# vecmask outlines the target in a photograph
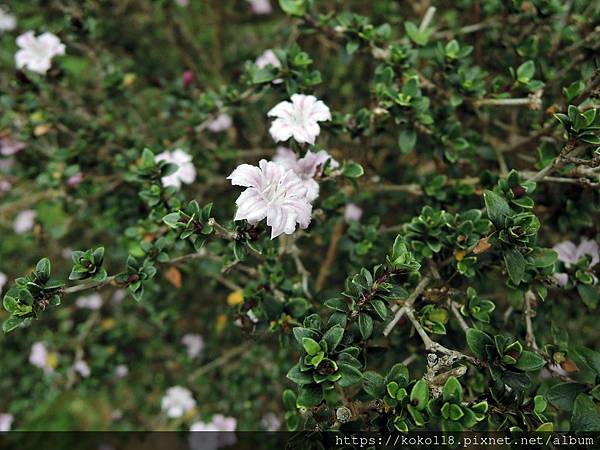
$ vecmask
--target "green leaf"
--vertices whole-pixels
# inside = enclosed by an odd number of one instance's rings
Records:
[[[343,376],[339,379],[338,384],[342,387],[348,387],[358,383],[362,381],[363,377],[361,371],[351,365],[341,363],[343,364],[339,364],[339,373]]]
[[[494,344],[493,339],[484,332],[474,328],[469,328],[466,332],[466,338],[467,344],[474,355],[478,357],[479,359],[486,360],[487,358],[486,346],[493,346]]]
[[[429,388],[426,381],[422,379],[416,382],[411,391],[410,398],[410,402],[419,410],[423,410],[427,404],[429,400]]]
[[[306,11],[306,0],[279,0],[279,4],[282,10],[287,14],[294,16],[303,16]]]
[[[520,370],[527,371],[535,371],[541,369],[546,363],[544,359],[536,353],[530,351],[524,350],[514,366],[512,366]]]
[[[312,356],[317,355],[320,351],[321,353],[321,348],[320,346],[316,341],[309,337],[303,337],[302,340],[302,344],[305,350],[308,354]]]
[[[305,385],[313,383],[313,378],[310,372],[303,372],[300,370],[300,366],[301,365],[297,364],[291,368],[286,375],[286,377],[295,383],[299,385]]]
[[[574,405],[573,412],[571,418],[571,427],[570,431],[583,432],[587,432],[600,431],[600,412],[597,405],[594,402],[589,396],[582,393],[577,396]]]
[[[8,333],[12,331],[18,327],[23,321],[23,319],[18,317],[13,316],[3,322],[2,328],[4,333]]]
[[[283,404],[284,408],[288,411],[295,411],[297,398],[295,393],[290,389],[285,389],[282,395]]]
[[[368,371],[363,374],[363,388],[367,394],[368,394],[374,399],[378,399],[382,398],[385,394],[385,389],[386,389],[384,377],[378,373],[372,371]]]
[[[463,396],[462,386],[456,377],[450,376],[444,385],[442,393],[444,401],[454,403],[460,404],[462,402]]]
[[[177,228],[181,215],[179,212],[175,212],[165,215],[162,219],[165,224],[172,228]]]
[[[19,305],[18,301],[14,298],[8,295],[5,295],[3,301],[3,306],[5,310],[11,314],[19,310]]]
[[[362,336],[365,340],[371,336],[373,329],[373,320],[370,315],[362,312],[359,316],[358,321],[359,329]]]
[[[48,258],[44,258],[39,260],[36,266],[35,272],[37,277],[43,282],[48,281],[51,271],[51,266],[50,262]]]
[[[308,408],[316,406],[323,400],[323,392],[321,386],[317,384],[309,384],[311,385],[306,385],[299,388],[297,400],[297,407],[303,407]]]
[[[534,75],[535,71],[535,65],[533,61],[529,60],[519,66],[516,71],[518,80],[524,83],[526,83],[532,79]]]
[[[588,390],[585,384],[573,382],[565,382],[554,385],[547,392],[546,396],[549,402],[556,408],[567,411],[571,411],[573,407],[577,395]]]
[[[324,305],[329,308],[337,311],[344,312],[348,312],[348,306],[346,302],[342,299],[340,298],[333,298],[326,301],[325,301]]]
[[[357,178],[363,175],[364,171],[363,167],[359,164],[352,162],[345,164],[342,172],[344,176],[351,178]]]
[[[417,44],[423,46],[427,44],[430,32],[423,31],[419,31],[418,27],[414,23],[410,22],[405,22],[405,30],[410,39]]]
[[[504,228],[505,220],[512,212],[505,198],[504,198],[492,191],[486,190],[484,193],[484,198],[487,214],[494,225],[498,228]]]
[[[600,299],[600,292],[596,286],[583,284],[577,284],[577,290],[579,295],[586,306],[591,309],[595,309],[597,306]]]
[[[327,344],[327,348],[330,353],[335,349],[342,339],[344,334],[344,329],[340,325],[336,325],[331,328],[324,334],[323,339]]]
[[[303,338],[305,337],[309,337],[313,339],[314,340],[319,339],[319,333],[311,329],[302,327],[296,327],[294,328],[293,329],[293,334],[297,342],[302,346],[303,344]]]
[[[504,262],[509,276],[513,284],[517,285],[522,281],[525,270],[526,263],[524,258],[520,252],[517,249],[511,248],[504,251],[503,256]]]
[[[388,311],[385,302],[381,300],[375,299],[377,300],[371,300],[370,304],[382,320],[386,320],[388,313]]]
[[[415,146],[417,137],[417,135],[414,129],[404,129],[400,131],[398,140],[401,152],[406,153],[410,152]]]

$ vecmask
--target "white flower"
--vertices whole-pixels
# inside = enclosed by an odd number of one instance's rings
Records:
[[[2,290],[7,281],[7,275],[2,272],[0,272],[0,292],[2,292]]]
[[[182,342],[187,348],[187,352],[189,357],[193,359],[199,356],[202,351],[204,347],[204,341],[201,335],[194,334],[187,334],[182,337]]]
[[[311,220],[312,206],[306,197],[306,190],[301,179],[293,172],[274,162],[268,162],[264,159],[259,162],[259,167],[243,164],[239,165],[228,178],[234,185],[248,187],[236,200],[237,210],[234,220],[241,220],[245,219],[253,226],[266,217],[268,226],[272,227],[271,240],[283,233],[292,234],[296,228],[296,222],[302,228],[307,228]]]
[[[189,0],[175,0],[175,2],[178,6],[183,7],[185,7],[189,6]]]
[[[51,68],[51,61],[54,56],[65,54],[65,46],[56,35],[46,32],[35,38],[34,31],[29,31],[17,37],[16,42],[20,48],[15,55],[15,62],[18,69],[26,67],[30,70],[37,73],[44,74]]]
[[[268,117],[276,117],[269,130],[270,134],[276,142],[285,141],[292,137],[299,143],[307,143],[314,144],[315,138],[320,134],[320,128],[317,122],[331,120],[331,114],[329,108],[321,101],[311,95],[294,94],[291,98],[291,102],[285,101],[279,103],[267,113]]]
[[[262,417],[261,422],[262,426],[268,431],[279,431],[281,427],[282,423],[281,419],[274,413],[271,412],[266,414]]]
[[[29,357],[29,362],[33,365],[44,370],[44,372],[48,373],[53,371],[53,367],[49,363],[49,354],[45,345],[43,342],[36,342],[32,345]]]
[[[0,413],[0,432],[7,432],[11,430],[13,420],[13,416],[11,414],[5,413]]]
[[[85,361],[81,360],[77,360],[73,366],[73,369],[77,372],[84,378],[90,377],[91,371],[88,365]]]
[[[325,164],[329,159],[331,167],[338,167],[339,163],[335,160],[324,150],[315,153],[308,151],[304,157],[299,159],[296,153],[290,149],[282,147],[278,147],[275,155],[272,160],[288,169],[293,170],[303,182],[304,186],[307,191],[306,195],[309,202],[313,202],[318,197],[319,191],[319,184],[313,179],[318,175],[320,175]]]
[[[0,155],[5,156],[11,156],[17,153],[25,148],[25,143],[22,142],[9,137],[0,138]]]
[[[267,49],[256,59],[255,64],[258,68],[264,68],[270,65],[275,68],[281,67],[281,63],[272,49]]]
[[[184,387],[179,386],[175,386],[168,389],[165,395],[162,399],[161,406],[162,410],[166,413],[169,418],[177,418],[182,416],[196,407],[196,402],[194,399],[190,390]]]
[[[129,371],[128,367],[126,365],[122,364],[121,365],[117,365],[115,368],[115,376],[118,378],[123,378],[128,375]]]
[[[36,216],[36,212],[32,210],[24,210],[18,213],[13,224],[13,228],[16,234],[24,234],[32,229],[35,221]]]
[[[353,203],[350,203],[346,205],[344,212],[344,218],[347,222],[358,221],[359,221],[362,216],[363,212],[362,208]]]
[[[102,307],[103,303],[102,297],[97,293],[92,293],[92,294],[84,296],[79,297],[75,302],[77,307],[80,308],[85,309],[98,310]]]
[[[0,31],[10,31],[16,28],[17,22],[15,16],[10,14],[0,7]]]
[[[214,416],[210,422],[196,422],[191,425],[190,430],[191,431],[188,440],[191,450],[215,450],[219,448],[232,445],[237,441],[234,432],[237,425],[236,419],[231,417],[226,417],[220,414]],[[196,432],[220,432],[218,433],[194,433]]]
[[[562,261],[567,268],[576,263],[585,256],[590,256],[591,260],[589,266],[591,268],[600,262],[599,246],[597,242],[595,241],[582,238],[579,245],[575,245],[572,241],[564,241],[554,246],[553,248],[558,254],[558,260]],[[553,275],[559,285],[563,287],[567,285],[568,281],[568,274],[564,273],[557,273]]]
[[[231,117],[227,114],[221,112],[218,116],[208,122],[207,127],[212,133],[217,133],[225,131],[231,127],[233,122]]]
[[[173,186],[178,189],[181,188],[182,183],[189,184],[193,183],[196,177],[196,170],[192,162],[192,156],[178,148],[173,151],[165,151],[155,156],[155,161],[166,161],[166,162],[175,164],[179,167],[175,172],[162,178],[162,182],[164,186]]]
[[[114,293],[111,300],[114,304],[121,304],[127,295],[127,290],[123,289],[117,289]]]
[[[250,5],[251,9],[254,14],[261,15],[269,14],[273,11],[269,0],[246,0]]]

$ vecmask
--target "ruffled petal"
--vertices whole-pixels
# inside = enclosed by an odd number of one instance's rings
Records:
[[[263,175],[258,167],[247,164],[241,164],[226,178],[231,180],[232,185],[235,185],[247,187],[261,188]]]

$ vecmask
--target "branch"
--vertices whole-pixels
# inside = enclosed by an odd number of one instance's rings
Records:
[[[424,276],[407,299],[404,305],[399,310],[397,305],[391,309],[396,312],[394,318],[390,322],[385,328],[383,332],[383,336],[388,336],[392,330],[405,313],[409,311],[416,300],[422,293],[427,286],[432,280],[432,276],[429,272],[428,274]]]

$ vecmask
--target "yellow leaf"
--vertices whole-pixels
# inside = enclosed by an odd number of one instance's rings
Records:
[[[182,276],[180,271],[175,266],[171,266],[167,271],[165,274],[166,279],[177,289],[180,289],[182,285]]]
[[[38,136],[42,136],[46,134],[50,131],[50,126],[46,124],[39,124],[41,125],[37,125],[34,129],[34,135],[40,137]]]
[[[219,332],[223,330],[227,322],[227,316],[224,314],[220,314],[217,319],[217,323],[216,327]]]

